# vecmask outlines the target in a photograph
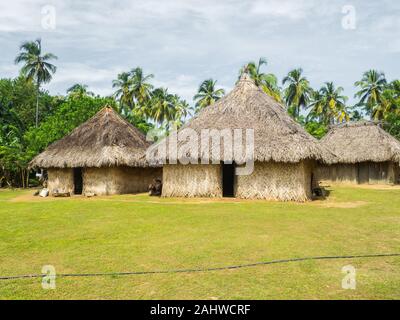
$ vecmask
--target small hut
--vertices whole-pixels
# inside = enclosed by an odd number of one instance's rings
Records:
[[[162,173],[161,168],[150,168],[145,159],[145,152],[149,145],[144,134],[124,119],[110,107],[105,107],[93,117],[75,129],[68,135],[52,144],[42,153],[36,156],[30,163],[30,167],[47,169],[48,175],[48,188],[51,194],[61,193],[106,195],[128,193],[145,192],[154,178],[161,178]]]
[[[316,171],[316,176],[319,180],[331,182],[361,184],[398,184],[400,181],[399,170],[400,152],[400,142],[380,127],[377,123],[366,121],[348,123],[334,126],[321,141],[321,145],[333,152],[338,158],[337,164],[319,166]]]
[[[309,134],[297,123],[290,117],[284,107],[257,87],[247,74],[244,74],[230,93],[212,105],[205,108],[195,117],[177,132],[178,137],[183,130],[191,129],[196,132],[200,141],[203,130],[216,130],[217,134],[225,130],[243,130],[243,141],[245,145],[245,130],[251,129],[254,133],[253,157],[254,163],[254,169],[250,175],[237,175],[237,169],[241,167],[246,159],[234,152],[228,160],[225,156],[225,144],[221,141],[221,152],[209,164],[202,162],[208,156],[204,153],[213,153],[215,148],[211,140],[209,149],[198,149],[195,156],[187,154],[191,158],[199,156],[199,164],[191,163],[187,164],[175,163],[167,154],[163,168],[163,182],[162,197],[223,197],[254,198],[287,201],[306,201],[312,197],[313,178],[312,171],[316,161],[323,159],[327,161],[334,161],[334,156],[319,146],[318,141]],[[153,146],[152,159],[161,159],[158,149],[165,140]],[[178,149],[182,144],[178,140]]]

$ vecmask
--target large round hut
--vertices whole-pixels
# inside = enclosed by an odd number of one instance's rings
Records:
[[[395,138],[385,131],[376,123],[368,121],[361,121],[359,122],[347,123],[334,126],[321,141],[321,145],[336,155],[338,160],[337,164],[319,166],[316,171],[316,177],[320,180],[330,182],[360,184],[396,184],[400,183],[400,172],[399,168],[400,156],[400,142]]]
[[[215,103],[203,109],[196,116],[177,132],[176,154],[187,155],[184,163],[171,158],[171,147],[173,143],[168,139],[163,140],[153,146],[148,154],[151,159],[164,162],[162,197],[216,197],[231,196],[239,198],[253,198],[288,201],[304,201],[311,198],[314,181],[312,171],[317,160],[334,161],[334,156],[320,147],[317,140],[310,135],[290,117],[284,107],[257,87],[247,74],[244,74],[230,93]],[[186,138],[191,136],[194,131],[197,137],[198,148],[188,148]],[[246,173],[238,174],[238,169],[244,169],[245,163],[254,160],[254,169]],[[232,148],[226,152],[227,146],[226,142],[236,141],[241,143],[232,144]],[[240,152],[250,147],[252,154]],[[231,132],[231,138],[226,138],[225,134]],[[241,132],[235,139],[235,131]],[[219,147],[219,152],[214,152]],[[250,138],[253,131],[253,139]]]
[[[45,151],[34,158],[30,163],[30,167],[47,169],[48,177],[48,188],[51,194],[63,193],[104,195],[142,192],[147,191],[148,186],[154,178],[161,178],[162,173],[161,168],[150,168],[145,159],[145,152],[149,145],[144,134],[124,119],[110,107],[105,107],[93,117],[75,129],[68,135],[50,145]]]

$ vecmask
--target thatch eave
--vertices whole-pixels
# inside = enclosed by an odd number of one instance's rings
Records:
[[[62,168],[85,167],[105,167],[120,166],[143,167],[149,166],[145,157],[145,153],[150,144],[146,139],[145,135],[125,120],[110,107],[105,107],[89,120],[73,130],[72,132],[60,140],[53,143],[43,152],[35,157],[29,164],[29,168]]]
[[[377,123],[369,121],[361,121],[357,122],[352,122],[331,127],[331,129],[326,136],[321,139],[321,145],[327,149],[331,150],[338,158],[338,163],[349,164],[353,164],[363,162],[385,162],[390,161],[400,163],[400,142],[395,138],[381,128]]]

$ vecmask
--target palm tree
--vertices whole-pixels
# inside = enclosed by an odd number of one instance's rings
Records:
[[[112,87],[117,89],[115,93],[114,92],[114,96],[119,102],[121,111],[128,111],[124,109],[127,107],[132,110],[132,103],[133,99],[131,93],[131,89],[132,81],[130,77],[130,73],[126,72],[121,72],[123,73],[118,74],[117,79],[112,81]]]
[[[151,91],[154,87],[147,81],[154,77],[154,74],[144,75],[143,71],[140,67],[136,67],[136,68],[131,70],[130,74],[131,78],[131,94],[134,99],[134,104],[139,105],[143,104],[149,100]]]
[[[346,105],[347,97],[342,95],[344,89],[341,87],[336,88],[332,82],[326,82],[324,86],[318,91],[312,93],[312,97],[311,102],[309,106],[311,109],[309,113],[308,118],[318,118],[324,125],[333,124],[336,122],[340,123],[349,120],[349,116]]]
[[[57,58],[54,54],[50,53],[46,53],[42,55],[41,39],[37,39],[37,40],[29,42],[24,42],[20,47],[20,51],[19,55],[15,59],[15,64],[23,62],[24,64],[21,71],[28,79],[35,82],[37,86],[36,114],[36,120],[35,118],[36,127],[38,126],[39,112],[39,98],[40,88],[41,84],[47,83],[51,81],[53,75],[56,71],[56,66],[48,62],[49,61]]]
[[[204,80],[201,84],[198,90],[198,92],[193,98],[196,102],[196,113],[202,109],[203,108],[213,104],[214,103],[222,97],[223,97],[225,93],[224,89],[220,88],[221,89],[216,89],[216,85],[217,81],[210,78],[211,79]]]
[[[299,69],[295,69],[289,72],[287,76],[283,79],[282,83],[284,86],[287,82],[288,85],[284,91],[285,102],[289,109],[289,113],[295,118],[299,117],[301,108],[306,108],[309,102],[310,98],[311,90],[308,80],[302,76],[303,71],[300,67]]]
[[[145,75],[140,67],[136,67],[129,72],[123,72],[119,74],[116,80],[113,80],[112,86],[117,89],[113,96],[119,101],[121,112],[127,114],[133,110],[136,114],[144,115],[148,113],[149,101],[151,97],[151,91],[154,87],[147,81],[155,76],[151,75],[153,74]]]
[[[90,91],[86,90],[88,89],[88,86],[84,84],[78,84],[80,83],[75,84],[67,89],[67,94],[70,96],[75,97],[90,96],[94,96],[94,93]]]
[[[382,113],[378,110],[382,110],[382,94],[385,89],[387,82],[385,76],[383,72],[379,72],[375,70],[369,70],[363,74],[361,81],[355,82],[355,86],[360,87],[360,90],[354,96],[360,98],[358,105],[364,107],[369,115],[373,118],[378,119],[382,116]]]
[[[191,114],[190,110],[191,110],[190,106],[186,101],[181,99],[178,95],[177,96],[176,94],[172,96],[170,100],[173,106],[173,111],[172,118],[173,126],[178,129],[183,125],[185,118]],[[169,130],[169,124],[168,126],[167,130],[168,128]]]
[[[321,90],[312,90],[311,94],[310,95],[310,103],[307,108],[311,108],[307,116],[306,120],[307,122],[312,119],[317,121],[321,123],[326,123],[325,118],[326,120],[326,110],[324,110],[325,104],[324,97],[321,92]]]
[[[391,114],[400,114],[400,80],[395,80],[388,85],[384,90],[381,95],[381,103],[377,105],[372,111],[372,118],[376,120],[380,120],[385,119]]]
[[[172,98],[172,95],[168,93],[168,89],[164,88],[156,88],[152,93],[150,116],[152,119],[160,125],[167,122],[174,120],[174,108],[171,102]]]
[[[400,80],[396,80],[392,81],[389,85],[389,86],[393,91],[394,97],[397,98],[395,99],[400,98]]]
[[[381,102],[378,104],[376,104],[372,111],[371,118],[375,120],[382,120],[386,118],[388,114],[392,113],[391,112],[396,110],[396,106],[394,97],[393,96],[392,91],[389,89],[385,89],[382,93],[380,99],[381,97]]]
[[[252,61],[242,67],[239,73],[239,79],[243,73],[248,73],[255,83],[258,86],[266,93],[280,103],[282,101],[281,96],[280,90],[278,86],[278,81],[275,75],[271,73],[270,74],[262,73],[260,68],[264,65],[267,65],[267,60],[264,58],[260,58],[257,64]]]

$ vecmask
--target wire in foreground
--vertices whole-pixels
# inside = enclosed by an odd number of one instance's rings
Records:
[[[296,262],[311,260],[332,260],[345,259],[366,258],[389,257],[400,257],[400,253],[392,253],[390,254],[377,254],[338,256],[323,256],[309,257],[297,258],[274,260],[229,266],[205,268],[181,269],[164,270],[142,271],[123,272],[105,273],[71,273],[57,274],[57,278],[62,277],[89,277],[112,276],[144,275],[159,274],[186,273],[207,272],[237,269],[253,267],[264,265],[279,264],[283,263]],[[0,276],[0,280],[9,280],[33,278],[42,278],[46,276],[46,274],[28,274],[26,275],[4,276]]]

